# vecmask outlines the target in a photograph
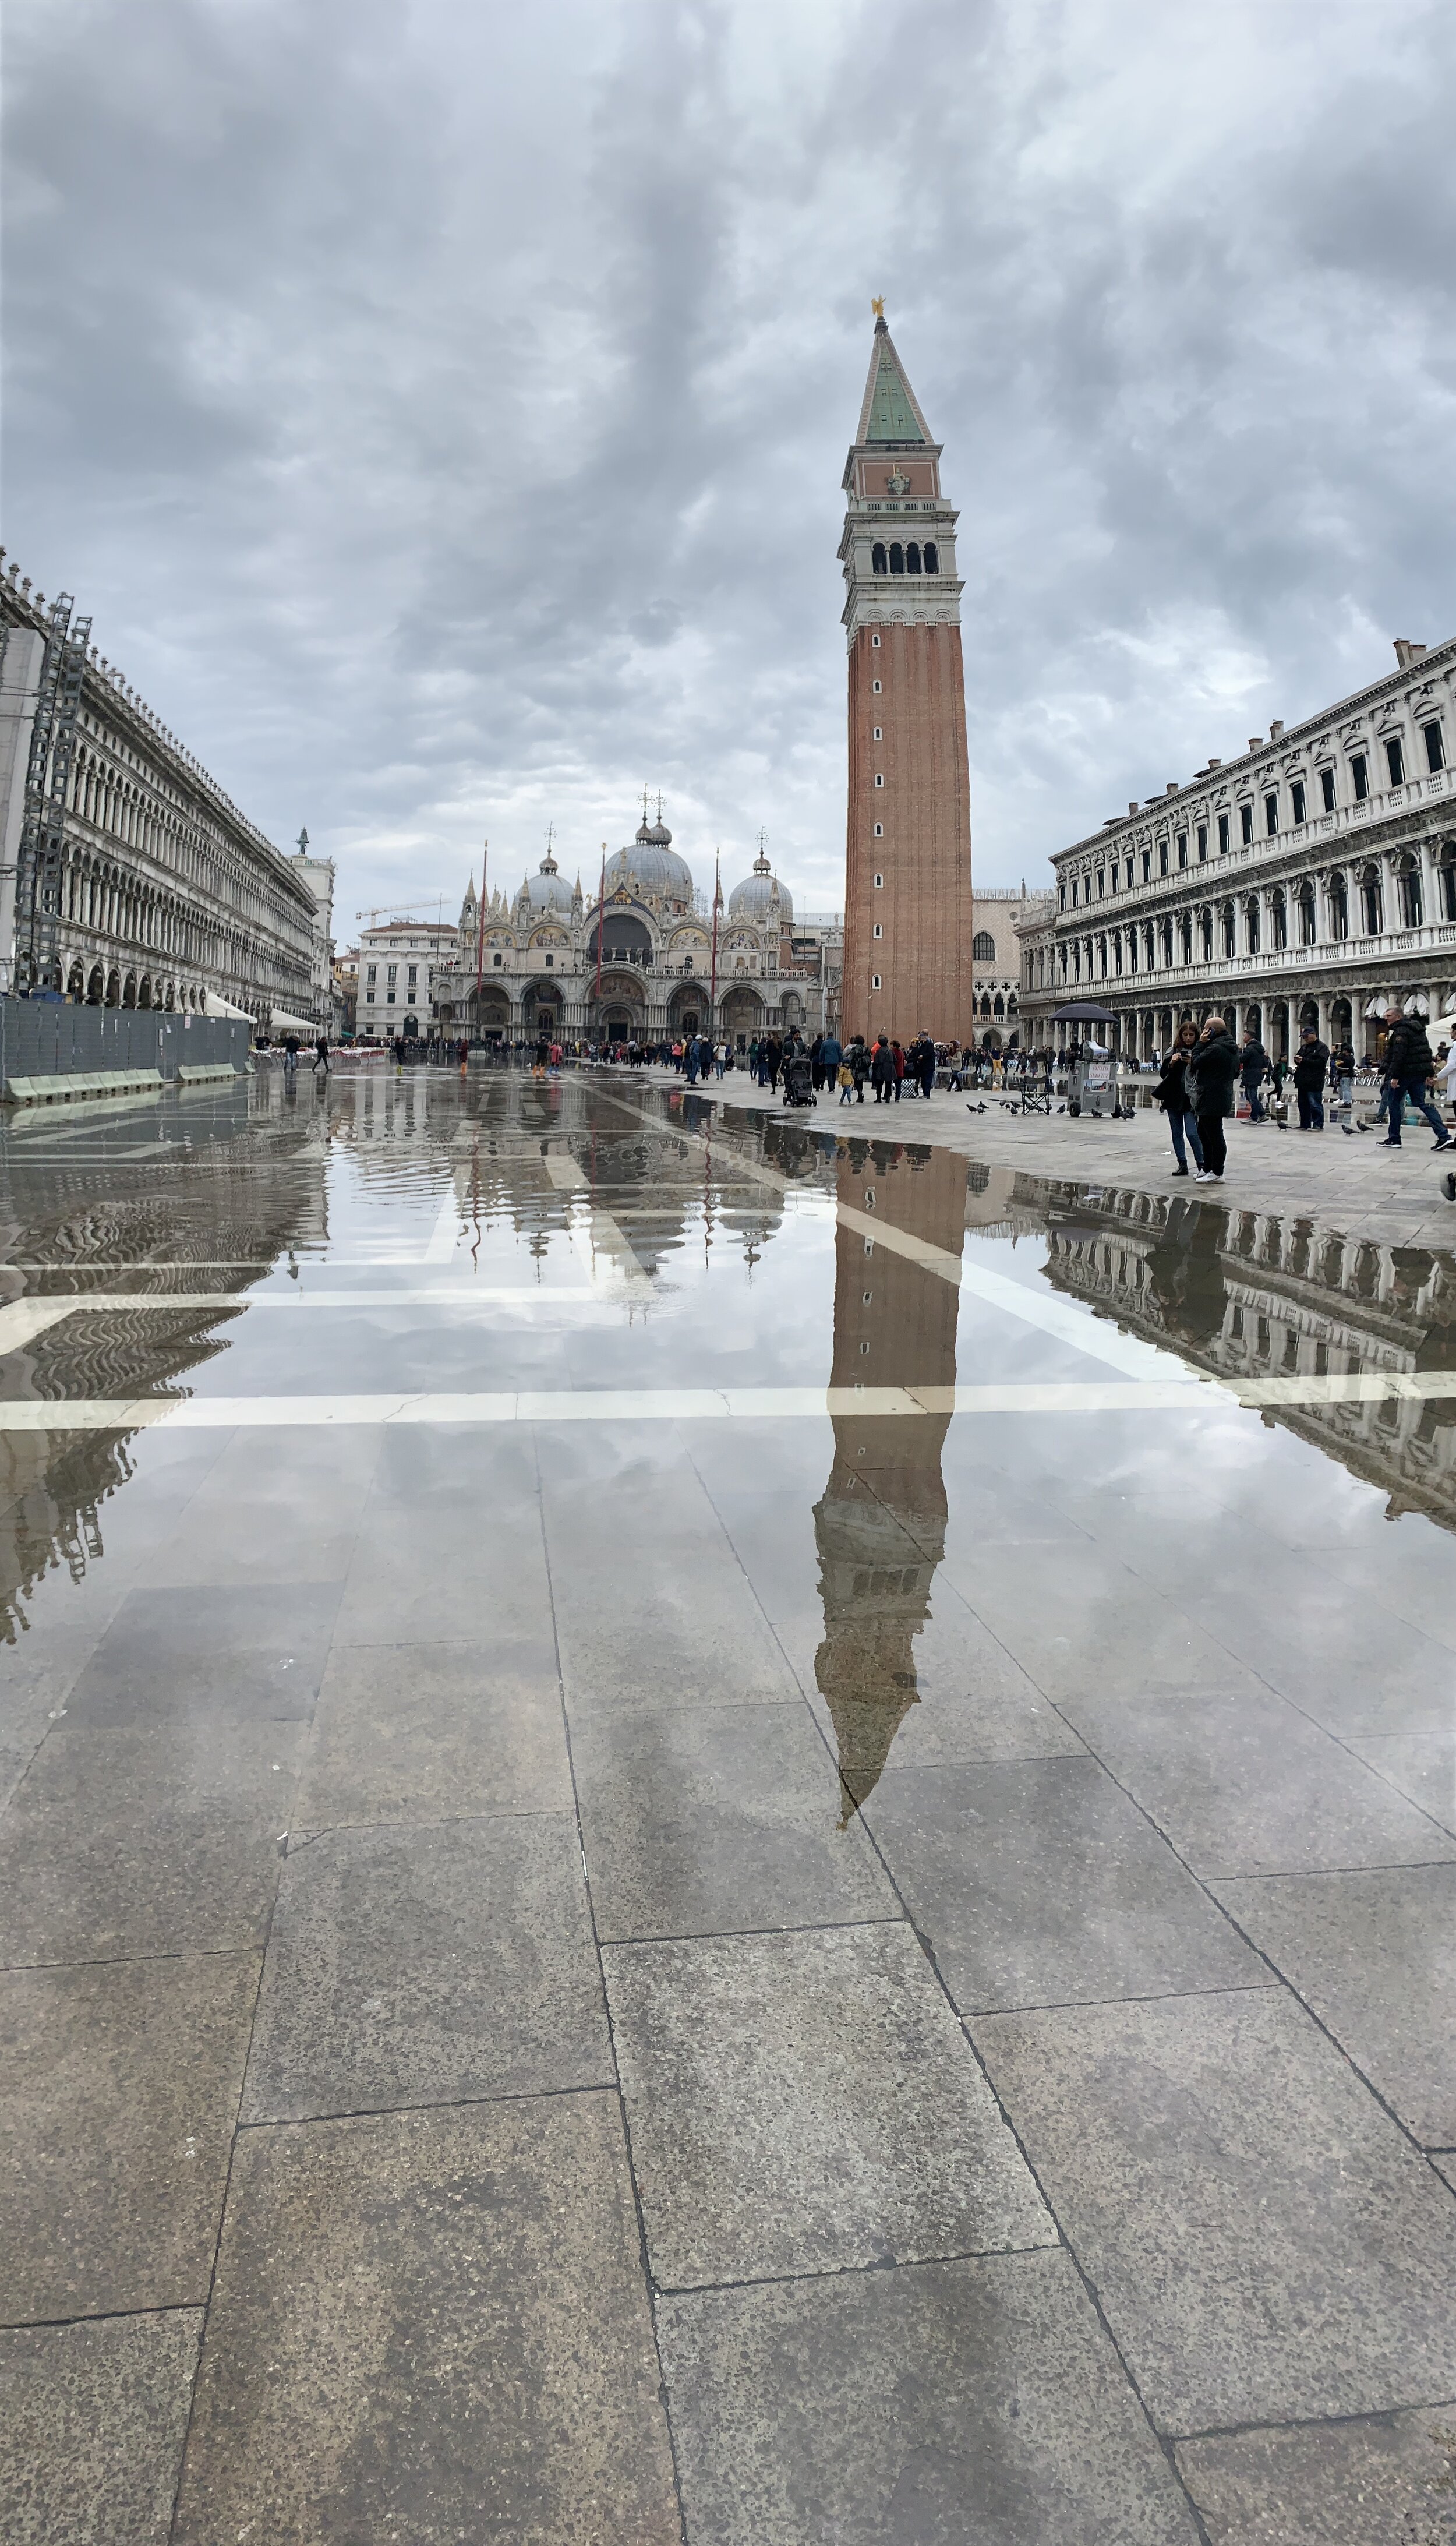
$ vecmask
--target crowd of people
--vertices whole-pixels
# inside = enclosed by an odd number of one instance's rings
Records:
[[[1238,1042],[1224,1017],[1215,1011],[1202,1026],[1185,1021],[1163,1061],[1155,1098],[1166,1113],[1175,1159],[1172,1175],[1221,1182],[1227,1163],[1226,1122],[1233,1118],[1289,1129],[1289,1097],[1293,1096],[1300,1131],[1324,1133],[1328,1108],[1341,1132],[1351,1138],[1371,1128],[1355,1117],[1355,1087],[1362,1070],[1348,1037],[1331,1049],[1312,1025],[1305,1026],[1291,1058],[1272,1058],[1253,1029]],[[1408,1107],[1423,1118],[1435,1135],[1434,1149],[1452,1148],[1456,1141],[1434,1098],[1438,1087],[1456,1105],[1456,1050],[1443,1041],[1433,1053],[1423,1020],[1393,1007],[1387,1011],[1385,1048],[1374,1069],[1381,1089],[1376,1121],[1385,1125],[1383,1146],[1399,1148]]]

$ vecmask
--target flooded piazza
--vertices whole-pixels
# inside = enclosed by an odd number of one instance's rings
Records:
[[[633,2541],[633,2546],[1399,2546],[1442,2465],[1432,2431],[1456,2419],[1456,1256],[1327,1209],[1303,1216],[967,1158],[930,1108],[786,1115],[642,1072],[345,1068],[53,1114],[0,1129],[0,1750],[1,1792],[0,2536],[49,2546]]]

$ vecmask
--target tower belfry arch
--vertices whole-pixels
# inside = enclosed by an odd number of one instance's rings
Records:
[[[848,790],[842,1031],[973,1040],[971,839],[964,680],[955,552],[957,513],[944,499],[940,456],[877,299],[870,363],[858,427],[844,469],[846,516],[839,552],[847,590],[843,618],[848,643]]]

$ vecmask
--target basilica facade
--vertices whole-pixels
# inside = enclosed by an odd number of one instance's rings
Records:
[[[633,842],[606,860],[598,890],[589,894],[565,880],[551,852],[511,895],[496,890],[482,903],[471,881],[462,908],[454,970],[436,969],[431,1001],[439,1033],[508,1043],[547,1034],[569,1041],[652,1042],[694,1033],[724,1039],[740,1051],[760,1032],[815,1034],[838,1022],[843,931],[837,919],[805,920],[761,851],[749,874],[726,893],[716,914],[658,813],[656,821],[642,820]]]

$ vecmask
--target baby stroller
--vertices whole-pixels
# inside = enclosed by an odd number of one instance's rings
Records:
[[[807,1055],[795,1054],[786,1061],[784,1068],[785,1103],[790,1106],[814,1106],[816,1100],[813,1085],[812,1064]]]

